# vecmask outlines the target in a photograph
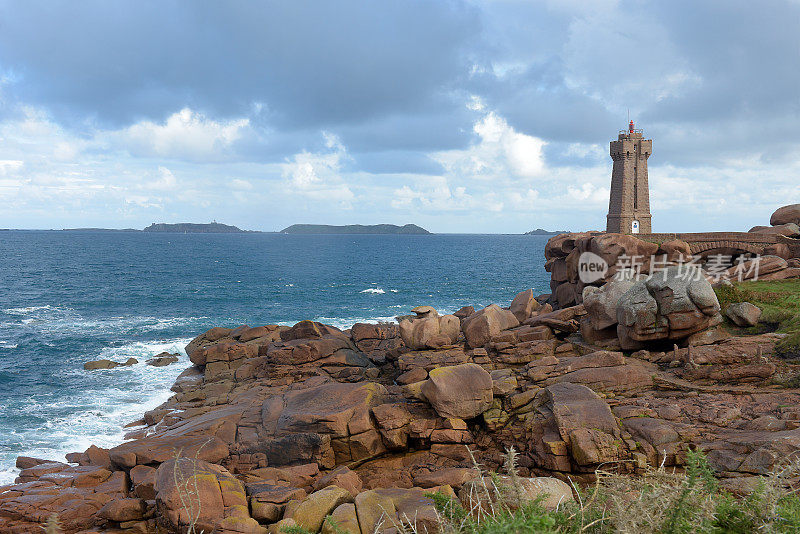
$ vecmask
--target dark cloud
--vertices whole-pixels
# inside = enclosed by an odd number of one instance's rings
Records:
[[[63,119],[93,116],[103,123],[125,124],[141,118],[159,119],[186,105],[216,117],[248,114],[256,103],[264,106],[271,124],[284,128],[326,126],[354,122],[385,114],[437,109],[448,102],[443,96],[467,70],[468,48],[479,28],[478,12],[455,1],[376,2],[353,0],[314,2],[301,0],[251,3],[217,2],[140,1],[128,3],[97,1],[0,2],[0,68],[14,72],[19,80],[9,89],[32,103],[45,105]]]
[[[240,213],[233,205],[249,198],[267,226],[273,212],[292,223],[298,199],[285,197],[287,165],[298,164],[296,181],[307,185],[305,206],[329,221],[348,221],[351,215],[336,206],[369,207],[377,219],[406,212],[386,206],[399,194],[411,199],[421,219],[441,228],[462,228],[475,206],[513,205],[521,191],[533,191],[544,205],[558,205],[565,190],[583,210],[535,214],[552,226],[566,226],[570,216],[601,222],[605,211],[597,192],[606,187],[610,168],[608,144],[626,124],[627,110],[655,143],[652,157],[654,205],[660,201],[661,221],[672,217],[688,227],[704,216],[723,228],[729,208],[723,198],[758,206],[753,223],[763,222],[774,200],[737,197],[753,183],[786,201],[800,202],[795,177],[800,150],[800,7],[796,0],[607,1],[545,0],[264,1],[146,0],[131,2],[44,0],[0,1],[0,160],[16,162],[4,170],[6,181],[61,179],[65,184],[55,197],[94,198],[91,191],[118,191],[111,203],[124,201],[132,213],[179,201],[204,211],[219,201],[215,187],[240,179],[223,210]],[[489,185],[470,174],[472,168],[513,169],[507,162],[536,160],[518,149],[538,151],[521,133],[545,140],[543,173],[515,175]],[[158,188],[158,166],[174,170],[181,186],[172,191]],[[153,191],[125,182],[129,167],[134,175],[152,173]],[[479,134],[474,127],[490,113],[502,127]],[[495,229],[512,228],[520,219],[498,212]],[[452,151],[458,164],[443,169],[436,152]],[[93,190],[70,182],[81,172],[98,182]],[[183,109],[198,125],[170,124]],[[337,191],[344,200],[334,206],[326,191]],[[680,208],[669,205],[683,195],[693,200]],[[42,197],[33,189],[27,202],[38,207]],[[191,185],[184,199],[176,194]]]
[[[354,157],[354,164],[360,171],[373,174],[398,174],[402,173],[438,175],[442,174],[444,170],[441,164],[422,153],[414,151],[384,151],[382,152],[370,152],[359,154]]]

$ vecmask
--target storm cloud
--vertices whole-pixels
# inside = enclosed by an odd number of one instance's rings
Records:
[[[792,0],[669,2],[582,0],[442,0],[310,2],[40,1],[0,1],[0,223],[6,227],[143,226],[154,221],[222,221],[253,229],[273,230],[297,222],[339,223],[418,222],[437,232],[519,232],[538,227],[587,229],[603,227],[610,170],[607,144],[626,123],[628,112],[655,142],[650,164],[654,228],[665,231],[740,229],[765,222],[777,205],[800,201],[800,4]]]

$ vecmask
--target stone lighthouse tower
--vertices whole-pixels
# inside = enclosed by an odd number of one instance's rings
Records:
[[[642,233],[647,234],[652,233],[647,163],[652,151],[652,140],[644,139],[642,130],[634,129],[634,122],[630,121],[628,131],[619,131],[618,140],[610,142],[610,153],[613,163],[609,208],[607,219],[607,232],[630,234]]]

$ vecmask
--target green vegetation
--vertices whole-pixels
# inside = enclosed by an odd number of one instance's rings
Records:
[[[511,482],[505,486],[498,486],[499,478],[494,475],[491,500],[481,496],[465,507],[460,501],[442,493],[427,494],[433,500],[441,519],[443,534],[515,534],[519,533],[566,534],[592,533],[597,534],[625,533],[634,534],[743,534],[755,532],[776,533],[800,533],[800,496],[790,487],[800,472],[800,459],[788,462],[770,475],[762,477],[752,492],[745,497],[736,497],[723,490],[703,454],[689,451],[686,472],[676,472],[663,469],[651,470],[642,476],[629,476],[598,472],[596,485],[577,490],[578,500],[554,510],[547,510],[542,505],[544,496],[534,501],[524,501],[514,488],[517,477],[513,461],[505,463]],[[393,524],[402,534],[419,534],[409,527]],[[295,526],[284,531],[294,534],[308,534]],[[509,451],[509,458],[516,453]]]
[[[703,453],[691,452],[687,456],[688,464],[685,474],[671,473],[664,470],[654,470],[641,477],[615,475],[600,472],[596,486],[580,491],[578,501],[555,511],[545,510],[538,500],[516,509],[501,505],[496,512],[479,518],[465,510],[459,502],[440,494],[434,497],[438,509],[447,522],[445,532],[461,534],[519,533],[524,532],[549,533],[592,533],[679,534],[699,533],[712,534],[761,532],[784,533],[800,531],[800,497],[787,488],[787,483],[800,469],[800,462],[796,462],[768,477],[764,477],[751,494],[739,500],[721,489]]]
[[[751,302],[763,310],[761,321],[764,325],[746,329],[744,333],[758,333],[763,332],[765,326],[771,331],[788,334],[788,336],[779,342],[776,347],[779,355],[788,358],[800,358],[800,280],[780,280],[778,281],[760,281],[735,283],[731,286],[721,286],[715,290],[723,310],[730,304],[738,302]]]

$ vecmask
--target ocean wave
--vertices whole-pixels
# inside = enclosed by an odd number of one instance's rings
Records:
[[[15,457],[21,455],[63,461],[66,453],[83,451],[91,444],[106,448],[115,446],[124,441],[124,425],[142,417],[143,413],[160,405],[172,395],[170,388],[179,374],[191,365],[183,348],[190,338],[182,338],[149,342],[138,342],[104,349],[86,359],[106,358],[121,362],[132,356],[140,360],[137,365],[105,371],[89,372],[79,369],[64,373],[65,381],[73,385],[73,394],[57,397],[35,394],[17,403],[3,407],[9,422],[18,416],[35,414],[43,420],[40,426],[33,428],[9,428],[0,421],[0,433],[12,447],[0,449],[0,485],[13,481],[17,471],[14,467]],[[179,353],[179,361],[164,367],[147,366],[145,360],[161,352]]]
[[[80,334],[101,332],[128,333],[134,331],[138,333],[155,332],[189,326],[208,319],[206,316],[194,317],[178,316],[174,317],[136,316],[117,316],[97,318],[86,318],[72,308],[47,305],[25,307],[7,308],[3,310],[6,314],[18,317],[20,322],[15,325],[27,327],[46,334]]]
[[[383,289],[378,287],[379,288],[370,288],[360,291],[360,293],[380,294],[384,294],[385,292]]]
[[[65,310],[69,308],[64,308],[52,307],[49,305],[44,305],[42,306],[34,306],[26,307],[10,308],[4,309],[3,312],[12,315],[22,315],[44,310],[53,310],[60,309]]]
[[[365,317],[330,317],[320,316],[313,319],[315,321],[330,325],[343,330],[351,327],[356,323],[366,323],[370,324],[387,323],[391,323],[395,322],[395,316]]]

